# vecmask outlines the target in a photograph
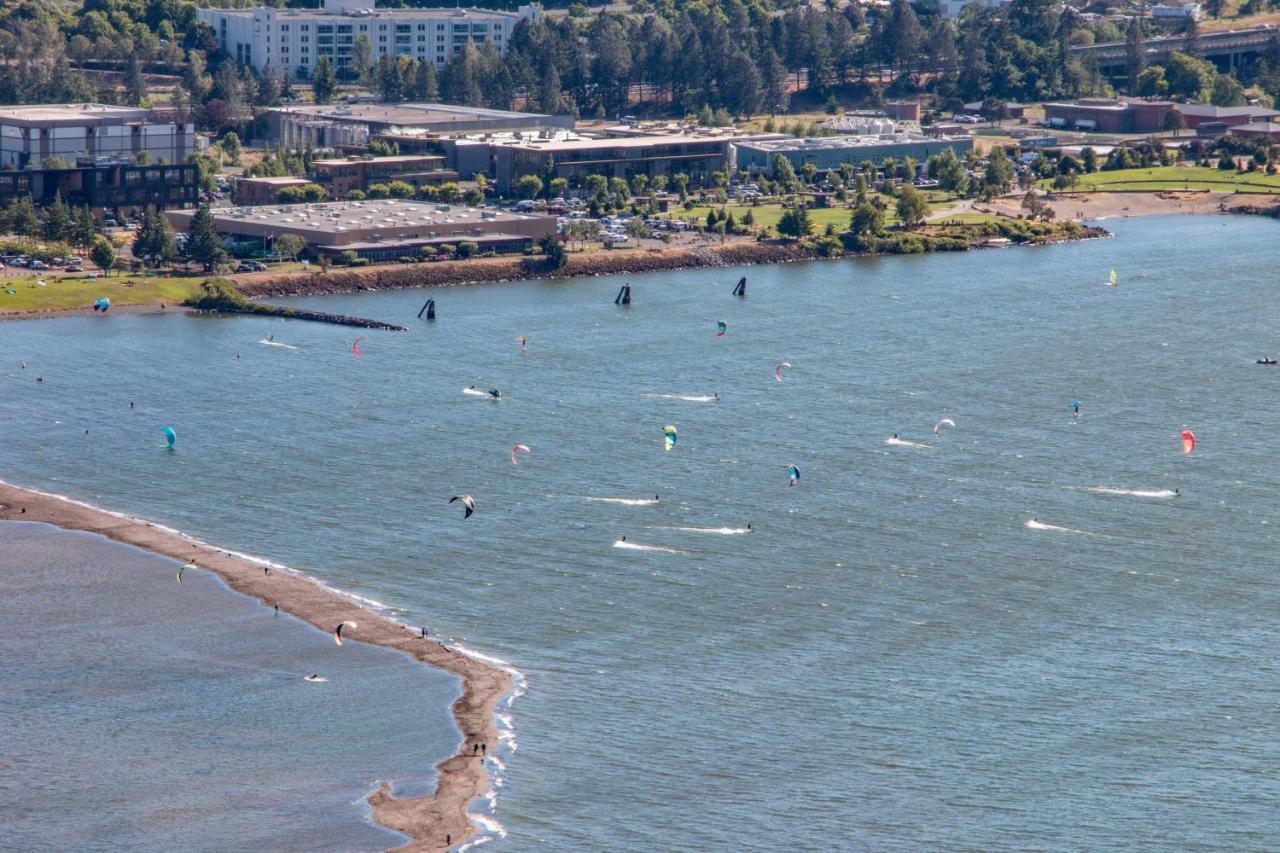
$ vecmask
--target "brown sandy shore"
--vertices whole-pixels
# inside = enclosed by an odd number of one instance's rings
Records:
[[[482,760],[471,755],[474,744],[482,742],[496,746],[499,742],[494,716],[495,706],[513,687],[508,673],[451,649],[432,639],[423,639],[403,625],[359,605],[309,579],[286,572],[265,572],[263,566],[139,519],[119,515],[61,497],[0,482],[0,519],[43,522],[70,530],[85,531],[184,562],[194,560],[198,567],[214,572],[232,588],[329,632],[343,621],[358,623],[343,629],[343,638],[385,647],[462,677],[462,693],[451,709],[464,738],[457,754],[439,763],[436,793],[418,798],[395,798],[385,780],[369,799],[375,821],[412,839],[403,849],[417,851],[445,850],[447,834],[455,846],[477,831],[467,816],[468,802],[485,794],[490,783]]]

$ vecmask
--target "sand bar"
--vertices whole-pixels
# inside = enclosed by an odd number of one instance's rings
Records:
[[[493,716],[497,703],[513,689],[509,673],[454,650],[433,639],[422,639],[416,632],[302,576],[284,571],[264,571],[263,564],[232,554],[144,520],[114,513],[54,495],[23,488],[0,481],[0,519],[43,522],[67,529],[90,532],[183,562],[190,560],[221,577],[231,588],[260,600],[330,633],[342,621],[358,623],[343,629],[343,641],[357,641],[401,651],[414,659],[462,677],[462,692],[451,710],[464,739],[458,753],[437,765],[438,785],[433,795],[416,798],[393,797],[386,782],[369,799],[375,821],[410,837],[413,841],[401,849],[423,851],[446,849],[446,837],[456,845],[477,831],[466,812],[470,801],[484,795],[490,783],[482,759],[471,754],[476,743],[497,747],[499,739]]]

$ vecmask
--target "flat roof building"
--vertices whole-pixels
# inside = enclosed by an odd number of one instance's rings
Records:
[[[372,135],[395,134],[413,135],[432,134],[461,134],[491,131],[515,131],[551,129],[573,129],[575,119],[568,115],[560,116],[431,103],[353,103],[329,105],[303,105],[274,108],[266,111],[267,135],[272,141],[290,148],[334,148],[344,145],[364,145]]]
[[[1246,138],[1263,138],[1273,142],[1280,142],[1280,123],[1264,121],[1258,121],[1235,126],[1231,128],[1229,132],[1235,135]]]
[[[1154,133],[1162,131],[1166,113],[1177,105],[1167,101],[1125,101],[1100,99],[1082,99],[1074,102],[1044,103],[1045,120],[1048,127],[1085,131],[1097,131],[1115,133]]]
[[[403,200],[381,200],[213,209],[215,230],[240,242],[258,242],[265,245],[283,234],[295,234],[305,239],[312,253],[337,254],[347,251],[375,260],[393,260],[400,257],[417,255],[423,246],[475,242],[483,251],[514,252],[530,248],[537,239],[556,232],[557,220],[552,217]],[[175,229],[186,230],[195,211],[174,211],[166,214]]]
[[[1273,120],[1280,115],[1280,111],[1265,107],[1246,105],[1226,107],[1207,104],[1180,104],[1173,105],[1175,109],[1184,116],[1188,127],[1195,128],[1206,122],[1220,122],[1232,127],[1253,122],[1264,122]]]
[[[132,158],[80,157],[66,167],[13,169],[0,170],[0,205],[20,197],[29,197],[37,204],[49,204],[59,195],[66,204],[86,206],[97,212],[111,211],[119,213],[149,206],[160,208],[193,205],[199,202],[199,169],[194,164],[138,165]]]
[[[276,203],[280,189],[305,186],[313,182],[305,178],[285,176],[287,177],[262,177],[240,178],[235,182],[235,200],[238,204],[246,206],[271,204]]]
[[[927,137],[920,135],[899,133],[885,136],[843,136],[734,142],[734,168],[754,173],[772,173],[774,156],[784,156],[797,171],[806,164],[812,164],[820,170],[835,169],[846,163],[857,165],[865,161],[878,164],[889,158],[899,160],[909,156],[922,164],[930,157],[949,149],[960,155],[972,149],[973,141],[968,137]]]
[[[350,66],[356,37],[364,36],[369,42],[371,59],[376,62],[381,55],[404,56],[441,65],[469,44],[492,42],[499,51],[504,53],[516,24],[523,19],[537,20],[542,13],[537,5],[520,6],[516,12],[475,9],[377,9],[375,0],[325,0],[321,9],[280,9],[266,6],[247,9],[197,9],[198,19],[210,25],[220,46],[236,61],[260,71],[268,67],[298,79],[309,79],[320,57],[327,57],[340,76]]]
[[[0,108],[0,166],[23,168],[38,166],[48,158],[57,157],[72,165],[80,156],[136,159],[138,153],[145,152],[153,163],[180,163],[195,150],[194,125],[189,122],[152,121],[151,110],[90,103],[17,106]]]
[[[371,184],[400,180],[414,185],[435,184],[458,179],[458,173],[444,169],[444,157],[439,155],[402,155],[387,157],[356,157],[314,160],[312,167],[312,176],[315,182],[325,187],[332,198],[341,199],[353,190],[367,191]]]
[[[643,136],[601,139],[572,136],[556,138],[522,138],[492,142],[490,146],[491,172],[498,193],[509,193],[521,177],[528,175],[566,179],[570,186],[577,187],[590,175],[627,179],[640,174],[650,177],[685,173],[696,183],[704,181],[710,173],[728,169],[730,144],[734,137],[726,134],[658,134]]]

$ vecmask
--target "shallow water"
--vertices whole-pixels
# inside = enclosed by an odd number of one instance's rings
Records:
[[[7,479],[155,518],[209,540],[302,568],[519,666],[530,689],[512,708],[520,749],[506,752],[495,814],[515,849],[850,847],[917,848],[1279,847],[1277,710],[1274,419],[1280,370],[1252,362],[1280,349],[1271,283],[1280,255],[1280,224],[1267,219],[1174,217],[1108,222],[1118,239],[1042,248],[636,276],[630,309],[612,306],[620,278],[435,290],[439,320],[415,322],[424,291],[301,299],[296,303],[411,325],[409,334],[369,334],[355,357],[351,329],[242,319],[110,316],[0,326],[0,470]],[[754,533],[728,536],[668,528],[746,527]],[[1193,428],[1200,446],[1184,458],[1176,436]],[[471,385],[502,390],[501,402],[462,394]],[[473,518],[447,499],[462,492],[476,496]],[[678,426],[676,450],[662,452],[663,425]],[[165,452],[159,424],[177,430],[177,451]],[[750,277],[746,301],[728,295],[743,271]],[[513,467],[508,452],[518,442],[533,448]],[[795,464],[803,479],[789,489],[785,467]],[[621,538],[663,551],[613,547]],[[298,350],[261,345],[268,333]]]
[[[230,590],[214,575],[195,569],[175,578],[177,563],[93,536],[27,523],[0,523],[0,677],[5,725],[0,726],[0,847],[17,850],[382,849],[400,844],[404,837],[371,824],[364,798],[384,777],[405,793],[423,793],[435,787],[434,764],[456,750],[460,737],[446,707],[459,694],[459,679],[385,650],[348,642],[340,649],[322,632]],[[311,673],[329,681],[308,683]]]

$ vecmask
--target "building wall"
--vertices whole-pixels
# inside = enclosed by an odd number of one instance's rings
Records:
[[[578,186],[590,175],[628,179],[638,173],[651,177],[659,175],[669,176],[683,172],[697,183],[713,172],[727,169],[729,162],[729,139],[692,139],[676,137],[656,141],[646,146],[615,146],[601,139],[598,147],[573,147],[561,148],[551,145],[533,149],[521,146],[494,145],[491,152],[496,190],[501,193],[510,193],[523,175],[533,174],[543,178],[547,174],[567,180],[571,186]]]
[[[87,205],[95,211],[131,209],[147,206],[178,208],[195,204],[199,201],[198,170],[193,164],[162,166],[110,165],[93,167],[49,170],[35,169],[0,171],[0,204],[21,196],[30,196],[37,204],[50,203],[59,193],[65,202],[74,205]]]
[[[72,165],[79,156],[106,156],[133,159],[141,151],[146,151],[153,162],[180,163],[194,150],[194,128],[192,124],[159,123],[95,124],[41,127],[24,124],[0,124],[0,164],[21,168],[39,164],[47,157],[57,156]]]
[[[1052,126],[1076,129],[1079,122],[1092,122],[1092,130],[1115,133],[1151,133],[1162,131],[1164,117],[1173,105],[1168,102],[1129,102],[1117,108],[1113,105],[1058,103],[1048,103],[1044,105],[1046,120]],[[1054,124],[1055,118],[1062,123]]]
[[[309,78],[320,56],[328,56],[335,70],[349,65],[355,38],[362,35],[369,39],[372,60],[384,55],[404,55],[441,65],[468,44],[490,41],[504,52],[516,23],[525,18],[536,19],[542,12],[535,6],[521,6],[516,14],[481,10],[441,9],[397,10],[393,16],[384,11],[366,15],[356,13],[328,14],[320,11],[261,8],[246,10],[198,9],[199,19],[210,24],[225,51],[239,62],[260,70],[268,66],[301,79]],[[374,7],[373,0],[369,0],[360,6]]]
[[[778,149],[741,144],[735,146],[736,168],[756,173],[771,173],[774,154],[783,155],[797,170],[807,163],[811,163],[821,170],[834,169],[845,163],[857,165],[867,160],[878,164],[888,158],[899,160],[910,156],[922,165],[929,157],[951,148],[959,157],[973,148],[972,139],[933,139],[903,142],[888,142],[878,145],[853,145],[837,148],[797,146],[793,148]]]
[[[316,161],[313,166],[313,175],[316,181],[327,188],[331,197],[337,199],[345,197],[351,190],[358,189],[364,191],[373,183],[384,183],[410,175],[438,169],[443,166],[444,160],[443,156],[425,155],[410,160],[382,158],[349,160],[340,162],[326,161]]]

